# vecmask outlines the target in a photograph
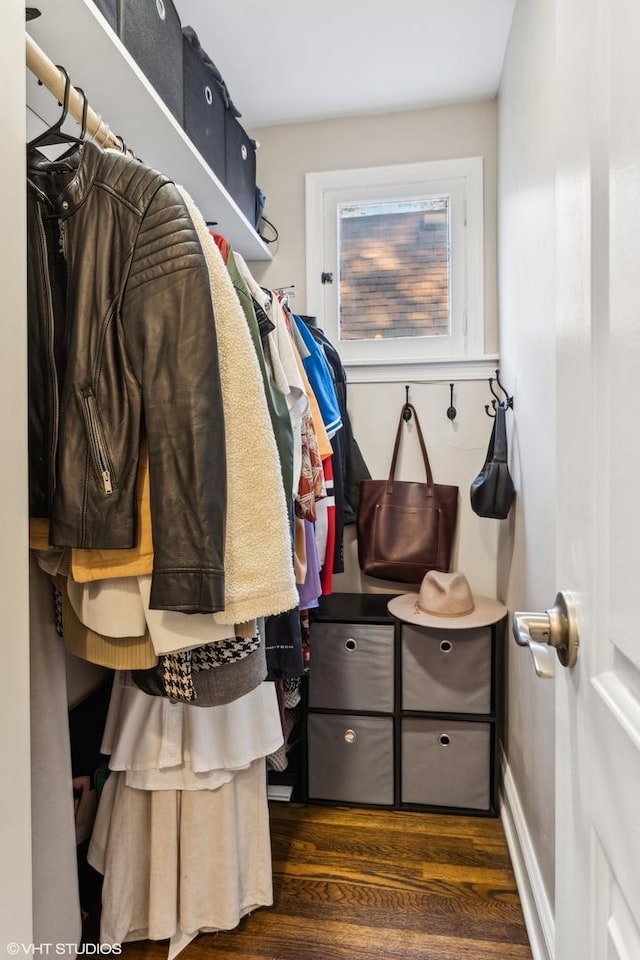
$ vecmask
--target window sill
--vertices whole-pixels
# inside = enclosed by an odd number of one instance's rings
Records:
[[[407,380],[414,382],[453,382],[467,380],[485,380],[494,377],[499,358],[497,353],[475,357],[463,358],[443,358],[419,360],[405,359],[390,360],[383,363],[376,361],[365,361],[343,360],[348,383],[362,383],[403,382]]]

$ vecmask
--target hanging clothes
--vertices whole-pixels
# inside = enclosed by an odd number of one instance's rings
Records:
[[[248,912],[273,903],[271,856],[264,758],[235,773],[231,780],[214,790],[141,790],[127,787],[125,773],[111,773],[104,787],[89,849],[89,863],[104,876],[101,924],[101,943],[113,944],[145,939],[160,940],[186,935],[187,939],[200,932],[233,929]]]
[[[340,411],[343,427],[331,439],[333,459],[336,536],[333,573],[344,573],[344,525],[355,523],[359,497],[360,481],[370,478],[370,473],[354,436],[347,406],[347,382],[346,373],[338,352],[324,332],[315,322],[315,318],[302,315],[297,318],[303,322],[307,330],[322,350],[327,362],[332,379]]]
[[[274,435],[278,449],[282,479],[289,519],[291,524],[293,517],[293,429],[285,395],[276,382],[266,361],[261,330],[258,325],[252,299],[247,286],[237,266],[233,250],[229,248],[229,254],[226,265],[245,317],[254,346],[258,360]],[[272,330],[274,325],[269,322]]]
[[[68,718],[67,686],[64,647],[56,632],[52,583],[48,575],[40,571],[33,554],[30,559],[30,674],[32,837],[33,913],[33,935],[35,943],[77,944],[81,942],[82,922],[79,896]],[[63,956],[75,957],[75,951],[70,951]]]
[[[255,760],[265,756],[280,746],[282,739],[277,700],[273,684],[265,682],[246,694],[222,705],[199,708],[157,697],[150,697],[128,684],[125,674],[118,674],[115,679],[101,746],[102,753],[109,756],[109,768],[113,771],[124,771],[127,785],[140,789],[212,789],[231,779],[234,771],[245,768]]]
[[[238,622],[279,612],[296,605],[297,597],[291,552],[291,539],[278,453],[268,411],[257,357],[243,312],[219,250],[210,234],[203,218],[183,188],[179,188],[196,229],[209,271],[214,309],[225,321],[216,325],[220,356],[220,368],[226,430],[227,470],[232,479],[227,490],[227,532],[225,540],[225,575],[226,579],[224,612],[214,618],[219,622]],[[259,517],[254,507],[258,496],[260,501]]]
[[[211,613],[224,607],[224,538],[226,503],[226,459],[217,345],[207,268],[194,226],[177,189],[165,176],[116,151],[105,151],[86,141],[57,164],[32,151],[28,158],[28,271],[30,516],[51,518],[50,543],[64,547],[131,548],[136,540],[135,505],[141,429],[143,420],[149,449],[154,549],[152,607]]]
[[[344,524],[351,524],[356,522],[359,497],[360,481],[372,478],[354,435],[347,406],[347,379],[345,370],[335,345],[328,339],[324,330],[314,322],[315,317],[301,316],[310,334],[322,348],[332,375],[344,428],[343,432],[336,435],[334,449],[336,454],[338,444],[342,451],[339,458],[342,465],[344,496]]]
[[[239,270],[254,300],[264,312],[275,328],[266,337],[265,355],[275,382],[287,401],[293,433],[293,456],[292,497],[297,493],[301,467],[301,443],[300,426],[303,415],[308,409],[308,401],[279,302],[269,292],[264,290],[257,284],[243,258],[236,252],[235,260]]]
[[[302,356],[303,364],[313,390],[318,402],[327,433],[330,439],[342,428],[343,424],[342,416],[336,393],[333,379],[324,353],[301,318],[295,314],[291,314],[296,331],[301,338],[306,348],[306,355]]]

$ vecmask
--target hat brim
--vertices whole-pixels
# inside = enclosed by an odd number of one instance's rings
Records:
[[[390,613],[395,617],[406,622],[422,626],[440,629],[464,629],[484,626],[498,622],[507,614],[507,608],[497,600],[485,596],[473,595],[474,609],[471,613],[461,616],[440,616],[423,612],[417,606],[419,593],[413,592],[393,598],[388,602],[387,606]]]

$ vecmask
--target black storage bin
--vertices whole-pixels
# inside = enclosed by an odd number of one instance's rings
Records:
[[[118,32],[122,41],[165,103],[179,122],[183,124],[183,40],[180,19],[171,0],[119,0]]]
[[[210,69],[185,34],[183,45],[184,93],[184,129],[209,166],[222,182],[225,178],[225,114],[227,109],[223,90]]]
[[[225,176],[225,185],[227,190],[252,225],[255,226],[256,208],[256,149],[255,142],[247,134],[239,122],[229,110],[225,116],[226,171]]]
[[[100,11],[114,31],[117,32],[117,0],[93,0],[94,4]]]

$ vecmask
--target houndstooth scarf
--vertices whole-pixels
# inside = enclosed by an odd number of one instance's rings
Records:
[[[164,655],[159,658],[162,668],[162,675],[165,694],[169,699],[188,703],[196,700],[196,692],[193,685],[192,676],[193,672],[217,668],[224,665],[242,660],[260,646],[260,634],[252,638],[237,637],[211,644],[205,645],[186,651]]]

